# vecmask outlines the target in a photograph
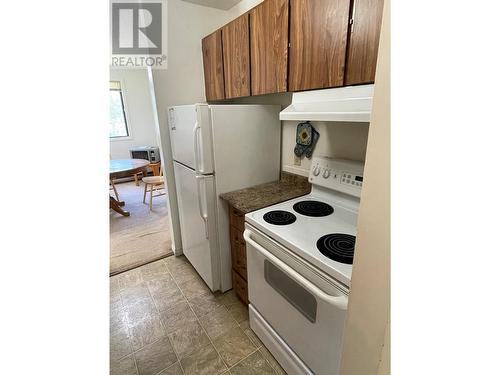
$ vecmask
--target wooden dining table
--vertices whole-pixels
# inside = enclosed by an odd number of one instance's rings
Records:
[[[150,163],[148,160],[138,159],[111,159],[110,162],[109,171],[109,175],[110,181],[115,179],[129,177],[141,172],[143,173],[143,176],[147,176],[148,167]],[[126,211],[122,208],[126,203],[123,201],[119,201],[115,198],[110,195],[110,209],[111,209],[120,214],[126,216],[130,216],[130,212]]]

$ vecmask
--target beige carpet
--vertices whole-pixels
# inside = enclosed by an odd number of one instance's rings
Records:
[[[173,254],[171,247],[171,240],[168,225],[168,214],[165,195],[153,199],[153,210],[149,211],[149,205],[142,202],[144,189],[143,182],[137,187],[133,181],[124,183],[116,184],[120,200],[125,201],[124,209],[130,212],[130,217],[125,217],[111,210],[110,211],[110,274],[113,275],[159,259]],[[146,201],[148,202],[149,192]]]

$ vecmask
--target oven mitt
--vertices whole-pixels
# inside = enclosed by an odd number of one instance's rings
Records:
[[[313,127],[312,130],[313,133],[312,136],[312,141],[310,147],[309,145],[305,152],[306,157],[310,159],[312,156],[313,151],[318,140],[320,135],[319,134]]]
[[[319,134],[312,126],[309,121],[297,124],[296,141],[296,145],[294,149],[294,152],[297,157],[301,157],[305,154],[306,158],[311,158],[315,146],[319,138]]]
[[[309,146],[299,145],[301,144],[296,144],[294,150],[294,152],[297,157],[301,157],[305,152],[306,150]]]
[[[297,157],[301,157],[305,152],[307,148],[312,142],[312,126],[308,121],[297,125],[296,136],[296,144],[294,152]]]
[[[301,123],[300,122],[297,126],[296,137],[296,142],[297,144],[307,146],[311,145],[312,139],[312,126],[309,121]]]

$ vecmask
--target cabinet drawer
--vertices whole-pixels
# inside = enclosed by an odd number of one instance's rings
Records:
[[[248,293],[247,282],[237,273],[233,270],[232,273],[233,288],[236,294],[244,303],[248,304]]]
[[[231,236],[231,244],[232,266],[246,281],[247,277],[247,267],[246,250],[246,246],[244,241],[242,232],[232,226],[231,226],[230,230]]]
[[[242,232],[244,231],[244,221],[245,223],[244,213],[232,207],[230,207],[230,224]]]

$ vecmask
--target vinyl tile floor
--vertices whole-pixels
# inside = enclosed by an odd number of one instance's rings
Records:
[[[222,374],[229,375],[262,374],[277,375],[286,374],[249,326],[247,306],[240,302],[232,290],[225,293],[212,293],[184,256],[178,257],[172,256],[117,275],[110,278],[110,374],[115,375],[147,375],[202,374],[211,375]]]

